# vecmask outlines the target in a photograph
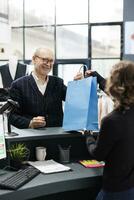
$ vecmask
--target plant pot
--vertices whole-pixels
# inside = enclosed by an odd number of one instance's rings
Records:
[[[29,149],[26,149],[25,156],[22,156],[24,157],[20,159],[16,157],[17,158],[10,158],[10,165],[12,169],[12,170],[16,170],[21,169],[24,165],[25,161],[28,161],[29,159],[30,153]]]
[[[10,162],[10,166],[12,169],[13,170],[17,170],[21,169],[23,164],[22,165],[22,161],[18,160],[12,160],[11,158]]]

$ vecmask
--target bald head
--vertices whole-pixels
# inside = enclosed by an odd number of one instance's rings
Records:
[[[43,56],[46,55],[50,55],[50,57],[54,58],[53,51],[51,49],[47,48],[40,48],[36,49],[36,50],[33,56],[41,56],[41,58],[43,54]]]

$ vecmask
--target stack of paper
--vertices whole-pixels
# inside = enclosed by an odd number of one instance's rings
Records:
[[[56,172],[69,171],[71,168],[67,166],[61,164],[53,160],[47,160],[43,161],[37,161],[33,162],[29,161],[28,163],[38,169],[43,173],[52,173]]]

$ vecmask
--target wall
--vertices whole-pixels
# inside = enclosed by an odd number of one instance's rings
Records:
[[[124,14],[123,18],[125,19],[123,19],[125,24],[126,21],[134,21],[134,8],[133,10],[134,6],[134,0],[124,0]],[[123,58],[129,60],[133,60],[134,62],[134,55],[131,54],[131,55],[128,54],[127,56],[124,52]]]

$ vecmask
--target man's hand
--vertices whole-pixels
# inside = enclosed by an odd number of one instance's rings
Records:
[[[84,78],[83,74],[80,72],[79,71],[76,75],[75,77],[74,75],[74,80],[80,80]],[[96,71],[91,70],[87,70],[85,73],[85,77],[94,76],[94,72]]]
[[[74,80],[80,80],[84,78],[83,74],[80,72],[79,71],[76,75],[75,77],[74,75]]]
[[[38,117],[35,117],[30,121],[29,128],[38,128],[46,126],[46,124],[45,117],[41,116],[36,116]]]

